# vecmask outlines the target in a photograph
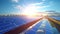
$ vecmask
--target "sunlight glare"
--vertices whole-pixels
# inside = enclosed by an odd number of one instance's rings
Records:
[[[30,17],[35,17],[38,11],[37,8],[38,10],[37,6],[31,5],[29,5],[23,9],[23,13],[21,14],[23,14]]]

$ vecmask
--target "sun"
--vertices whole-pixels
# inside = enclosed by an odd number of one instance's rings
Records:
[[[38,11],[37,8],[38,10],[37,6],[32,5],[28,5],[28,6],[24,8],[22,14],[30,17],[35,17]]]

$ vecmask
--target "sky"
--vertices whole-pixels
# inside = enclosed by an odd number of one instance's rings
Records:
[[[0,14],[19,14],[25,11],[30,11],[31,8],[31,11],[36,11],[40,12],[49,11],[53,10],[52,11],[60,12],[60,0],[0,0]]]

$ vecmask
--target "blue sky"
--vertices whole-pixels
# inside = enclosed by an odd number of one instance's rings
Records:
[[[58,12],[60,11],[60,0],[0,0],[0,14],[19,14],[24,11],[21,10],[23,9],[29,5],[34,5],[39,7],[41,8],[38,8],[39,13],[41,10],[41,12],[51,10]]]

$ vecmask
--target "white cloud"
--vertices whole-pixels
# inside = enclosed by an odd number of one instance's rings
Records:
[[[48,6],[38,6],[36,7],[40,9],[50,7]]]
[[[41,6],[36,6],[37,4],[41,4],[41,3],[37,3],[35,4],[31,4],[24,7],[19,5],[18,5],[13,8],[19,9],[17,10],[22,10],[23,12],[23,8],[24,9],[28,10],[26,8],[30,9],[29,10],[34,8],[39,9],[41,9],[46,8],[51,6],[47,5]],[[44,3],[42,3],[42,4],[43,4]]]
[[[40,8],[38,9],[42,8],[51,7],[48,5],[44,5],[43,4],[44,4],[44,2],[40,2],[40,3],[29,4],[32,6],[35,6],[37,7],[35,8]],[[39,6],[37,6],[35,5],[37,5]],[[42,6],[39,5],[42,5]]]
[[[14,6],[14,8],[15,8],[21,11],[25,11],[25,10],[28,11],[28,10],[32,10],[35,9],[39,11],[38,9],[44,9],[44,8],[50,7],[50,5],[43,5],[45,2],[40,2],[40,3],[33,3],[33,4],[29,4],[25,6],[20,6],[20,5]],[[43,5],[43,6],[40,6],[40,5]],[[26,9],[26,8],[28,8]],[[27,10],[27,9],[29,9]]]
[[[35,3],[30,5],[39,5],[40,4],[40,5],[45,3],[44,2],[40,2],[40,3]]]
[[[23,7],[19,5],[15,6],[14,7],[14,8],[19,10],[20,11],[24,10],[23,9]]]
[[[12,2],[19,2],[19,0],[12,0]]]

